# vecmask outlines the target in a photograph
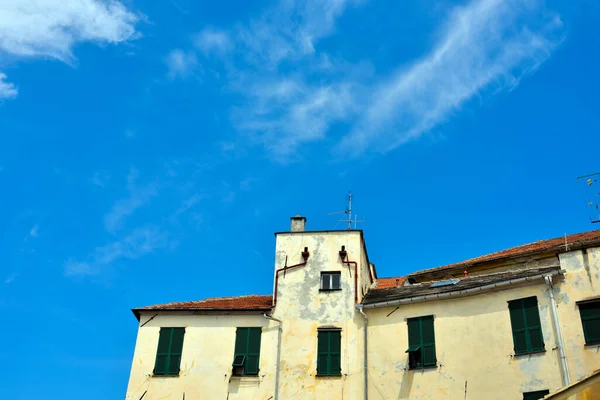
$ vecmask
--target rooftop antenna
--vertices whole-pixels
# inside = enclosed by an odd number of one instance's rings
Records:
[[[584,188],[584,197],[589,217],[591,223],[600,223],[600,172],[597,173],[581,176],[576,179],[582,183]]]
[[[347,224],[347,229],[349,230],[353,229],[357,229],[357,223],[365,221],[358,220],[358,216],[352,213],[352,194],[349,190],[347,196],[347,208],[343,211],[334,212],[327,214],[330,215],[341,214],[345,214],[346,218],[337,222],[343,222]]]

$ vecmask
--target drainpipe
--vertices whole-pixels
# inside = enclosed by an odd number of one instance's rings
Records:
[[[368,349],[367,345],[368,343],[368,316],[364,313],[362,304],[356,304],[356,308],[362,315],[364,319],[364,356],[363,354],[364,362],[364,396],[365,400],[368,400]]]
[[[276,367],[275,387],[274,400],[278,400],[278,393],[279,383],[280,369],[281,347],[282,325],[282,320],[275,318],[264,313],[263,316],[267,319],[275,321],[279,323],[278,332],[277,352]]]
[[[557,309],[557,305],[553,290],[553,286],[552,275],[544,276],[545,281],[548,286],[549,290],[548,290],[550,297],[551,301],[552,317],[554,325],[556,338],[556,346],[558,350],[560,359],[561,373],[563,387],[570,385],[570,379],[568,370],[568,366],[566,357],[562,335],[558,318]]]
[[[276,306],[277,301],[278,281],[279,276],[279,272],[284,271],[284,272],[293,268],[295,268],[301,266],[305,266],[307,263],[308,258],[310,254],[308,250],[308,247],[305,247],[303,253],[302,251],[301,255],[304,261],[300,263],[290,266],[285,266],[276,270],[275,283],[273,302],[273,306]],[[287,256],[286,258],[286,265],[287,263]]]
[[[358,275],[357,277],[358,269],[358,262],[354,261],[347,260],[347,251],[345,250],[345,246],[342,246],[341,250],[339,252],[340,258],[341,256],[342,263],[349,265],[352,264],[354,265],[354,272],[355,300],[355,304],[358,303]]]

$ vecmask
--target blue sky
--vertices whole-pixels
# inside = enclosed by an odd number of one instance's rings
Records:
[[[330,212],[344,209],[346,191],[353,190],[355,211],[363,223],[370,255],[381,276],[393,276],[458,261],[522,243],[593,229],[584,205],[588,199],[575,177],[598,171],[600,66],[600,7],[592,1],[474,0],[468,2],[343,0],[197,2],[192,0],[172,0],[159,2],[84,0],[70,1],[0,1],[0,292],[3,343],[14,343],[0,353],[3,397],[14,399],[120,398],[124,396],[138,324],[129,309],[149,304],[209,297],[271,292],[275,231],[288,230],[290,215],[307,215],[309,229],[342,228]]]

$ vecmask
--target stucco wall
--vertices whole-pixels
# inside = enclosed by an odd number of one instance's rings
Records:
[[[227,398],[232,399],[265,398],[273,394],[275,381],[274,375],[276,354],[277,324],[269,321],[260,315],[240,316],[221,315],[217,316],[203,315],[192,315],[188,314],[177,315],[159,315],[139,329],[126,399],[139,399],[142,394],[147,391],[144,400],[173,399],[182,400],[184,392],[187,399]],[[236,328],[242,326],[262,326],[260,365],[259,377],[231,377]],[[180,377],[156,377],[152,376],[161,326],[166,327],[186,327],[183,346]],[[141,323],[147,321],[154,313],[150,313],[141,317]]]
[[[348,260],[359,261],[359,299],[361,286],[365,284],[362,271],[365,266],[361,241],[359,232],[317,233],[301,233],[277,235],[275,269],[283,267],[287,254],[289,266],[300,262],[300,251],[307,246],[311,254],[306,266],[286,272],[285,277],[280,273],[277,305],[273,315],[277,318],[284,320],[283,328],[280,399],[300,398],[305,399],[364,399],[362,371],[362,318],[354,309],[354,267],[342,263],[338,254],[342,245],[346,246]],[[317,347],[317,331],[320,326],[333,326],[341,328],[341,377],[316,377]],[[341,271],[341,291],[320,292],[320,273],[324,271]]]
[[[558,314],[564,341],[570,376],[572,382],[582,378],[600,367],[600,345],[586,346],[578,307],[576,302],[586,298],[600,295],[600,248],[593,248],[586,251],[576,251],[560,254],[561,266],[566,270],[565,281],[557,287]]]
[[[555,350],[549,299],[545,285],[542,280],[538,284],[487,294],[455,299],[404,305],[388,316],[396,307],[389,307],[366,310],[369,317],[369,353],[370,399],[393,399],[521,399],[523,392],[548,389],[552,391],[560,387],[561,381],[557,355]],[[514,356],[508,301],[537,295],[546,352],[530,355]],[[434,325],[438,366],[434,368],[421,370],[407,370],[408,356],[405,352],[408,346],[408,335],[406,318],[434,315]]]

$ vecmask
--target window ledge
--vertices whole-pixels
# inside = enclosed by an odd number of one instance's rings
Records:
[[[316,378],[323,379],[334,379],[341,378],[342,376],[341,372],[340,374],[330,374],[326,375],[320,374],[322,375],[317,374],[316,377]]]
[[[342,291],[342,288],[338,288],[340,289],[319,289],[319,292],[333,292]]]
[[[260,380],[260,376],[256,375],[231,375],[231,378],[234,379],[238,379],[244,381],[258,381]]]
[[[523,353],[513,354],[513,357],[518,357],[534,355],[546,353],[547,350],[545,349],[543,350],[541,350],[529,352]]]
[[[421,367],[412,368],[408,368],[408,371],[419,371],[428,370],[437,369],[438,367],[437,363],[436,365]]]
[[[594,342],[586,343],[584,345],[584,347],[589,348],[593,347],[600,346],[600,341],[596,342]]]

